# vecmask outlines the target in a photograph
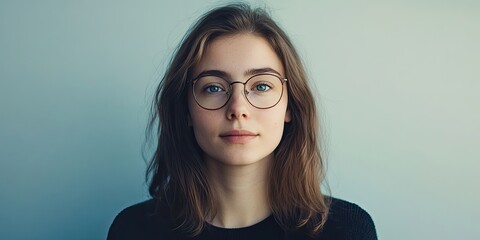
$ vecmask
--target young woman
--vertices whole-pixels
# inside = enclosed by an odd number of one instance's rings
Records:
[[[369,215],[357,205],[323,195],[320,187],[324,174],[323,164],[319,149],[317,119],[314,101],[301,61],[288,37],[262,9],[252,9],[247,5],[238,4],[217,8],[207,13],[197,22],[186,36],[175,53],[156,93],[150,126],[158,124],[158,146],[148,169],[152,199],[125,209],[116,217],[109,230],[108,239],[361,239],[376,239],[375,227]]]

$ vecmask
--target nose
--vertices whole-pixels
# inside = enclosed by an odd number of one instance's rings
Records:
[[[230,120],[240,119],[242,118],[247,119],[249,116],[250,105],[245,95],[245,91],[243,83],[239,82],[237,82],[242,84],[236,84],[232,83],[231,88],[231,94],[229,102],[227,104],[226,117]]]

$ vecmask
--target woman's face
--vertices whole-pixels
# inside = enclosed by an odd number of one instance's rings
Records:
[[[232,85],[232,95],[226,105],[216,110],[207,110],[199,106],[195,100],[190,89],[188,104],[190,116],[189,120],[197,142],[203,151],[205,160],[214,163],[236,166],[252,164],[263,160],[272,158],[273,152],[280,142],[283,132],[285,122],[289,122],[291,118],[290,113],[287,109],[288,97],[286,83],[284,83],[282,96],[278,104],[271,108],[265,109],[257,109],[248,102],[243,92],[244,88],[243,84],[237,83]],[[195,77],[207,71],[219,73],[230,83],[237,81],[244,83],[255,73],[268,73],[278,75],[284,79],[284,71],[282,63],[267,41],[263,38],[252,34],[237,34],[219,37],[211,42],[199,64],[194,68],[193,75]],[[218,91],[217,87],[206,89],[210,91]],[[261,90],[266,89],[261,86]]]

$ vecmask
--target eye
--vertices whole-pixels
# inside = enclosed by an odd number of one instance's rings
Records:
[[[206,91],[208,93],[217,93],[222,91],[224,90],[220,87],[222,86],[214,85],[208,85],[204,87],[204,91]]]
[[[255,91],[264,92],[265,92],[271,89],[271,86],[269,84],[265,83],[259,83],[255,85],[254,88]]]

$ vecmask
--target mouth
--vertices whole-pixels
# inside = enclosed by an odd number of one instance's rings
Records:
[[[232,131],[227,131],[220,134],[220,138],[229,143],[235,143],[240,144],[247,143],[257,137],[259,134],[244,130],[230,130]]]
[[[237,136],[257,136],[258,134],[245,130],[230,130],[232,131],[227,131],[220,134],[220,137]]]

